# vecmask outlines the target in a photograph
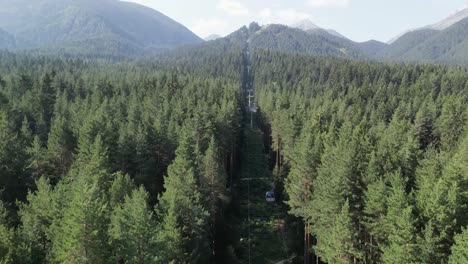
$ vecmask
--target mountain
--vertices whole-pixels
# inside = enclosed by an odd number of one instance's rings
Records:
[[[16,44],[16,42],[14,36],[7,32],[1,29],[0,30],[0,49],[11,49],[15,48]]]
[[[318,26],[308,19],[305,19],[291,25],[290,27],[300,29],[307,32],[313,32],[319,30],[324,30],[328,32],[328,33],[337,37],[348,39],[346,37],[335,30],[331,29],[324,29]]]
[[[459,11],[445,19],[433,25],[427,26],[427,28],[428,28],[436,30],[443,30],[457,23],[466,18],[468,18],[468,8],[466,8]]]
[[[21,39],[23,48],[35,48],[52,51],[59,50],[66,53],[110,55],[114,54],[127,55],[136,55],[151,52],[155,52],[165,49],[187,44],[202,43],[201,39],[185,27],[157,11],[137,4],[115,0],[14,0],[0,0],[0,27]]]
[[[424,30],[443,30],[457,23],[466,18],[468,18],[468,8],[466,8],[456,12],[454,14],[448,17],[437,23],[423,27],[407,30],[400,34],[394,37],[387,42],[388,44],[392,44],[393,43],[403,36],[409,33]]]
[[[291,27],[303,30],[304,31],[314,30],[317,29],[321,29],[321,28],[314,24],[311,20],[307,19],[303,20],[302,20],[296,23],[291,25]]]
[[[203,39],[206,41],[210,41],[215,40],[223,37],[217,34],[212,34]]]
[[[359,43],[331,34],[327,31],[319,28],[313,28],[310,23],[307,25],[308,31],[279,24],[270,24],[263,27],[254,22],[247,26],[245,26],[223,38],[217,39],[213,41],[206,42],[200,45],[192,47],[179,49],[169,55],[173,57],[181,57],[176,53],[185,54],[183,57],[195,57],[200,54],[204,54],[208,50],[216,51],[220,53],[230,52],[234,50],[242,50],[247,44],[253,49],[258,49],[276,51],[288,53],[302,53],[320,56],[340,57],[344,58],[363,59],[373,58],[382,50],[386,47],[385,43],[372,40],[367,42]]]
[[[368,58],[374,58],[380,56],[381,53],[386,49],[388,45],[385,43],[379,41],[373,40],[372,40],[356,44],[361,52]]]
[[[412,61],[422,61],[459,64],[468,65],[468,17],[451,26],[432,35],[423,42],[418,45],[405,54],[406,59]]]
[[[383,50],[380,52],[379,56],[386,59],[403,59],[409,52],[420,44],[431,38],[431,37],[439,33],[437,30],[429,29],[422,29],[418,30],[411,31],[403,35],[394,41]]]
[[[262,27],[253,22],[248,28],[244,27],[226,37],[231,42],[239,43],[248,42],[252,48],[265,49],[284,52],[304,53],[325,56],[360,58],[365,57],[354,42],[333,35],[322,29],[317,29],[306,31],[300,29],[278,24],[272,24]]]
[[[442,30],[426,28],[410,32],[404,35],[386,48],[379,56],[384,59],[399,61],[410,61],[452,64],[468,65],[468,18],[466,18]]]

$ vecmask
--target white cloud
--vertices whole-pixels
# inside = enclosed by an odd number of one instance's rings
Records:
[[[283,9],[279,9],[264,8],[259,13],[260,22],[264,24],[278,23],[287,25],[295,23],[298,21],[311,18],[310,14],[303,12],[297,10],[292,8]]]
[[[228,25],[227,21],[215,18],[211,19],[201,19],[197,20],[192,28],[191,26],[191,30],[199,36],[204,38],[212,34],[223,34],[227,29]]]
[[[245,16],[249,15],[250,12],[248,8],[240,2],[239,1],[231,0],[220,0],[218,3],[217,8],[226,12],[231,15],[236,16]]]
[[[345,8],[349,6],[351,0],[307,0],[307,5],[311,7],[320,7],[339,8]]]

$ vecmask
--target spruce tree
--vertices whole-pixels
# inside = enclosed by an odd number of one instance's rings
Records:
[[[14,263],[15,256],[16,252],[15,235],[14,229],[9,227],[7,222],[8,218],[8,214],[6,209],[2,201],[0,199],[0,263],[5,264]]]
[[[28,165],[27,167],[31,174],[32,180],[38,180],[42,176],[48,175],[50,167],[49,163],[47,161],[46,154],[46,149],[42,145],[40,138],[36,134],[33,141],[31,146],[27,149],[27,153],[29,157],[28,161]]]
[[[55,219],[55,214],[53,204],[54,195],[52,187],[47,179],[41,176],[36,182],[37,191],[33,192],[30,191],[27,197],[27,203],[20,204],[19,214],[22,225],[20,229],[20,234],[23,240],[27,242],[27,246],[29,249],[31,261],[35,263],[47,261],[50,261],[49,251],[51,247],[50,234],[50,227],[53,221],[59,221],[59,219]]]
[[[290,207],[290,213],[305,220],[307,217],[306,208],[313,198],[312,191],[317,174],[318,163],[320,155],[321,143],[318,139],[314,141],[314,135],[307,130],[306,129],[297,145],[297,151],[291,160],[291,169],[285,181],[285,189],[288,195],[289,199],[287,202]]]
[[[73,159],[73,152],[75,145],[75,140],[73,134],[68,127],[66,121],[63,117],[59,116],[53,119],[50,131],[48,135],[47,148],[47,154],[46,156],[49,162],[52,167],[52,171],[50,172],[54,178],[59,179],[66,175],[72,163]]]
[[[426,149],[434,140],[436,108],[431,99],[424,103],[423,104],[417,113],[415,119],[414,123],[415,137],[419,141],[420,149]]]
[[[416,183],[417,191],[415,192],[416,204],[418,210],[422,221],[425,225],[424,231],[418,243],[422,250],[427,252],[425,255],[431,258],[432,261],[443,262],[447,261],[447,253],[451,247],[454,231],[457,227],[457,212],[462,205],[461,203],[459,183],[448,178],[442,175],[442,162],[439,154],[433,149],[429,149],[426,153],[426,157],[421,161],[416,173]],[[429,255],[429,248],[432,251]]]
[[[405,187],[406,183],[399,173],[394,173],[391,178],[391,187],[390,194],[388,198],[388,211],[385,220],[385,232],[387,235],[387,245],[382,247],[383,253],[382,262],[387,264],[407,263],[417,263],[417,258],[416,231],[415,224],[414,211],[407,194],[405,191]]]
[[[70,191],[70,200],[63,212],[63,219],[55,221],[52,236],[52,242],[53,246],[51,251],[53,256],[54,262],[67,263],[104,263],[111,256],[107,244],[108,209],[104,195],[96,183],[91,184],[83,180],[81,180],[73,185]]]
[[[464,228],[461,233],[456,235],[455,238],[455,243],[452,247],[451,251],[452,253],[450,257],[449,262],[451,264],[461,264],[468,263],[468,229]]]
[[[126,197],[130,195],[136,187],[134,182],[130,177],[130,176],[122,173],[118,173],[113,176],[114,178],[113,182],[109,189],[109,203],[111,208],[115,208],[116,207],[124,202]]]
[[[358,241],[358,235],[354,228],[350,213],[349,203],[347,200],[342,207],[341,211],[336,216],[330,229],[329,239],[319,240],[316,247],[317,253],[321,255],[328,263],[347,264],[352,263],[362,257],[357,247]]]
[[[117,205],[112,214],[109,230],[110,241],[115,255],[115,261],[119,263],[133,263],[137,264],[152,263],[157,263],[158,249],[156,242],[156,222],[152,211],[148,205],[149,196],[142,186],[132,192],[130,196],[127,195],[122,205]]]
[[[202,203],[202,199],[196,179],[197,179],[195,163],[193,155],[194,150],[193,148],[194,142],[190,137],[188,131],[184,129],[181,138],[174,162],[169,166],[167,176],[164,185],[166,191],[160,196],[157,207],[158,215],[162,223],[162,229],[159,235],[159,241],[167,248],[163,248],[164,256],[164,262],[168,262],[175,261],[176,263],[197,262],[205,254],[209,244],[206,235],[206,226],[209,214]]]
[[[209,145],[207,150],[206,150],[203,162],[203,175],[201,184],[202,188],[201,189],[206,198],[207,204],[207,208],[214,219],[218,213],[218,209],[220,206],[220,202],[226,194],[226,176],[220,159],[219,152],[219,148],[214,137],[212,137]],[[210,224],[214,224],[213,222]]]
[[[389,192],[386,181],[382,179],[378,179],[368,185],[366,192],[364,194],[364,219],[363,223],[369,235],[368,244],[368,254],[370,259],[377,261],[381,259],[381,247],[387,243],[387,237],[385,231],[385,215],[386,217],[388,207],[387,202]]]

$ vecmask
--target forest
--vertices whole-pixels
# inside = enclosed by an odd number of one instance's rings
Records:
[[[110,61],[0,52],[0,263],[250,263],[272,263],[289,258],[300,264],[309,258],[325,263],[468,263],[468,70],[464,67],[390,64],[250,49],[225,40],[199,48],[190,48],[152,60]],[[261,196],[268,187],[249,180],[247,194],[246,176],[260,179],[271,177],[276,197],[276,203],[269,208]],[[255,123],[251,128],[246,98],[248,86],[254,87],[258,112],[252,115]],[[275,229],[277,219],[281,219],[282,233]],[[303,244],[304,237],[311,240],[310,247]],[[251,197],[251,192],[260,192],[260,197]],[[248,246],[243,242],[248,228]]]

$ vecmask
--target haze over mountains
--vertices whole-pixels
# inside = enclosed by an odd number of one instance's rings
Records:
[[[305,19],[291,25],[291,27],[303,30],[309,32],[317,30],[324,30],[328,32],[330,34],[339,37],[347,39],[348,38],[344,36],[335,30],[331,29],[324,29],[316,25],[309,19]]]
[[[135,54],[155,51],[187,44],[202,43],[201,39],[182,25],[155,10],[137,4],[115,0],[39,0],[35,1],[25,0],[0,0],[0,28],[14,36],[17,40],[16,47],[21,48],[60,49],[66,52],[89,54],[87,53],[106,54]]]
[[[139,56],[153,54],[180,46],[201,44],[205,42],[184,26],[155,10],[137,4],[115,0],[40,0],[36,1],[24,0],[0,0],[0,48],[4,49],[37,50],[41,52],[104,57],[121,56]],[[468,8],[467,8],[435,24],[407,32],[388,44],[373,40],[361,43],[355,42],[332,29],[321,28],[309,20],[303,20],[289,26],[277,24],[262,26],[253,23],[250,28],[244,27],[223,39],[228,40],[242,36],[242,41],[248,41],[252,47],[279,51],[304,53],[325,56],[344,57],[358,59],[372,59],[396,61],[417,61],[462,64],[468,64]],[[220,41],[221,36],[213,34],[206,38],[205,41]]]
[[[403,35],[388,46],[381,52],[380,57],[384,59],[388,59],[400,61],[413,61],[434,62],[445,63],[462,64],[466,65],[468,62],[468,8],[467,8],[435,24],[411,31]]]

